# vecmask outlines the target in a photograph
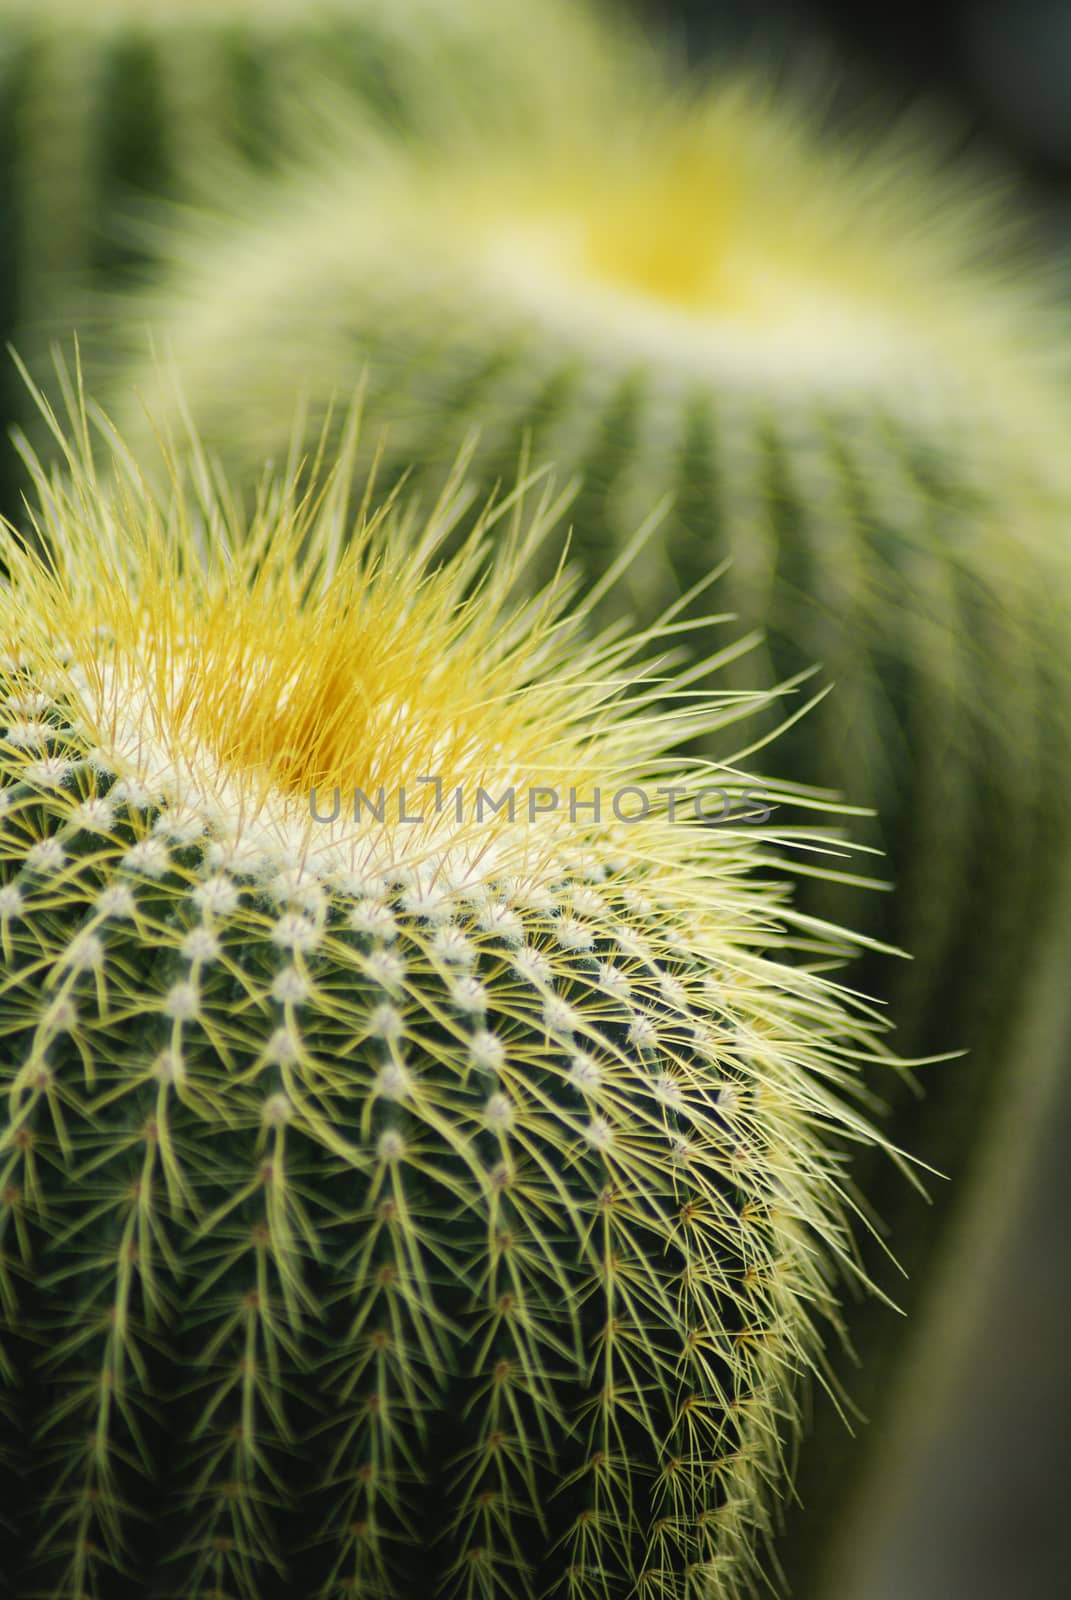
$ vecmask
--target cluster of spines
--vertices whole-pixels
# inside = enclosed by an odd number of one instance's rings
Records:
[[[276,1591],[388,1598],[411,1590],[446,1596],[734,1595],[745,1583],[796,1402],[797,1377],[819,1359],[816,1321],[834,1312],[828,1270],[848,1249],[829,1127],[853,1124],[824,1089],[866,1039],[822,982],[727,945],[725,971],[710,973],[646,885],[603,867],[528,897],[509,884],[447,894],[406,879],[325,884],[293,866],[245,877],[223,866],[195,819],[157,802],[88,753],[34,679],[14,673],[4,709],[0,929],[7,969],[0,991],[5,1112],[0,1150],[5,1370],[14,1387],[13,1505],[30,1492],[14,1594],[263,1597]]]

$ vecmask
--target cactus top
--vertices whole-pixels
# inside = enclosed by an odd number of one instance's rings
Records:
[[[638,660],[643,641],[582,642],[583,604],[567,609],[575,585],[562,577],[552,591],[527,599],[517,588],[528,555],[547,535],[554,508],[548,489],[534,518],[521,519],[516,494],[480,518],[455,557],[431,576],[425,569],[464,511],[469,497],[455,476],[418,535],[411,516],[372,514],[352,530],[343,474],[312,499],[298,500],[294,478],[261,503],[249,527],[223,499],[206,503],[175,488],[175,508],[166,514],[137,478],[106,491],[84,457],[67,488],[41,489],[49,519],[47,564],[11,553],[20,584],[6,596],[8,651],[76,703],[89,755],[137,790],[211,826],[217,852],[247,866],[296,868],[321,877],[356,879],[401,871],[459,889],[505,875],[528,881],[559,874],[567,857],[633,853],[623,789],[632,785],[647,830],[643,853],[652,872],[661,853],[652,840],[668,826],[656,782],[662,741],[739,716],[741,706],[703,711],[693,703],[637,720],[622,713],[660,693]],[[491,531],[500,549],[486,565]],[[22,742],[32,748],[32,717]]]
[[[194,415],[231,448],[264,417],[260,447],[287,408],[264,397],[281,375],[309,380],[315,402],[350,388],[364,360],[388,370],[400,351],[410,352],[432,387],[440,368],[463,389],[471,368],[499,356],[506,373],[502,404],[561,363],[618,376],[640,373],[654,392],[673,401],[704,385],[791,416],[794,405],[861,396],[924,431],[930,419],[988,433],[977,458],[992,448],[1058,470],[1069,343],[1057,293],[1006,196],[984,171],[943,162],[941,140],[919,115],[864,141],[847,131],[832,132],[802,99],[739,76],[683,91],[625,30],[607,36],[605,52],[578,48],[550,83],[534,64],[522,106],[449,80],[423,96],[410,137],[343,127],[282,183],[220,195],[221,210],[241,213],[237,228],[196,227],[174,237],[175,271],[159,273],[137,315],[157,322],[179,365]]]

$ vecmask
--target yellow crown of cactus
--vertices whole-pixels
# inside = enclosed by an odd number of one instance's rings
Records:
[[[711,781],[668,753],[693,727],[733,721],[751,707],[736,696],[689,710],[689,676],[642,662],[657,635],[585,642],[567,582],[516,599],[516,583],[559,511],[548,491],[529,517],[518,494],[487,510],[451,559],[440,548],[467,501],[456,479],[425,524],[392,512],[347,514],[352,433],[336,474],[315,492],[266,483],[249,526],[199,458],[156,500],[113,441],[107,481],[99,477],[78,403],[64,474],[37,474],[36,548],[4,534],[0,680],[0,1389],[4,1404],[5,1593],[15,1597],[485,1597],[732,1596],[749,1591],[808,1372],[823,1371],[822,1327],[836,1320],[836,1274],[852,1268],[847,1153],[876,1137],[853,1106],[865,1063],[887,1058],[874,1015],[827,974],[850,940],[793,912],[772,825],[706,826],[658,801],[640,821],[620,822],[658,787]],[[348,809],[355,787],[386,812]],[[501,807],[474,821],[480,787]]]

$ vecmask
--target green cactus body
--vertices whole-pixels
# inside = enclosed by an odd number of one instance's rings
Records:
[[[831,136],[752,85],[672,94],[650,59],[588,67],[588,82],[562,115],[503,130],[489,113],[474,137],[452,125],[358,162],[341,146],[259,194],[232,231],[190,224],[125,322],[152,321],[206,437],[239,465],[284,448],[295,386],[309,393],[312,423],[367,373],[366,417],[388,425],[387,462],[421,463],[434,483],[469,426],[482,430],[475,465],[491,479],[509,469],[526,434],[537,458],[583,474],[573,549],[596,579],[663,495],[676,496],[668,520],[632,565],[624,590],[643,620],[728,558],[722,596],[744,625],[767,631],[767,686],[818,662],[834,692],[769,752],[777,779],[832,788],[877,811],[866,841],[883,850],[894,892],[881,898],[823,880],[802,904],[913,952],[910,966],[874,956],[858,981],[888,1001],[906,1050],[969,1048],[971,1095],[952,1070],[929,1074],[925,1096],[901,1095],[892,1134],[952,1179],[929,1218],[905,1195],[904,1255],[913,1305],[999,1088],[1008,1120],[1021,1074],[1045,1074],[1054,1047],[1017,1054],[1032,978],[1050,941],[1067,936],[1069,515],[1066,314],[983,178],[940,176],[941,155],[924,131],[893,132],[861,150],[857,136]],[[869,1363],[855,1392],[873,1416],[890,1384],[881,1359]],[[804,1462],[804,1496],[817,1534],[839,1519]],[[135,384],[161,416],[169,379],[134,362]],[[829,1412],[820,1470],[850,1446]],[[854,1325],[861,1348],[878,1349],[864,1311]]]
[[[318,497],[267,488],[251,527],[209,490],[203,462],[160,503],[134,478],[98,483],[80,414],[68,481],[38,475],[40,556],[6,535],[0,682],[0,1377],[4,1427],[4,1594],[53,1600],[481,1597],[486,1600],[730,1597],[751,1591],[809,1373],[824,1373],[823,1330],[837,1325],[837,1273],[854,1271],[847,1153],[877,1137],[853,1106],[860,1066],[884,1058],[882,1023],[827,975],[851,940],[795,918],[769,827],[683,825],[660,811],[629,825],[560,810],[470,819],[472,788],[570,784],[583,796],[677,777],[665,752],[694,725],[732,722],[750,708],[733,699],[698,712],[653,708],[666,683],[642,657],[651,640],[584,642],[567,586],[512,598],[557,507],[490,511],[445,565],[435,555],[466,502],[452,491],[425,527],[375,516],[351,533],[344,492],[353,460]],[[408,781],[411,824],[348,807],[356,785],[374,807]],[[420,777],[447,777],[443,812],[418,802]]]

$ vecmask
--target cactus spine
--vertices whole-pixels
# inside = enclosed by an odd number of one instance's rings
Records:
[[[249,527],[199,462],[158,501],[118,455],[101,481],[78,403],[64,478],[37,473],[39,553],[5,534],[0,736],[0,1311],[8,1595],[268,1599],[274,1595],[589,1600],[617,1595],[730,1597],[749,1592],[808,1372],[823,1373],[822,1329],[837,1322],[836,1276],[854,1270],[845,1161],[852,1145],[878,1139],[855,1107],[863,1065],[888,1058],[875,1016],[827,975],[851,941],[793,912],[770,826],[704,827],[655,811],[633,826],[549,809],[471,820],[475,787],[574,785],[585,798],[676,776],[667,752],[693,727],[733,722],[748,706],[657,709],[666,684],[642,658],[658,637],[585,639],[566,584],[517,598],[526,565],[558,514],[549,494],[527,520],[517,498],[484,513],[452,559],[438,553],[466,501],[455,481],[428,521],[346,511],[353,441],[321,493],[266,487]],[[330,813],[333,788],[389,795],[439,773],[467,787],[465,808],[426,806],[422,823]]]

